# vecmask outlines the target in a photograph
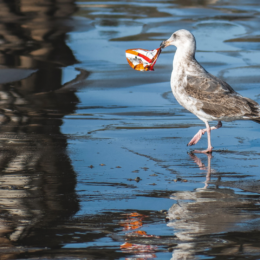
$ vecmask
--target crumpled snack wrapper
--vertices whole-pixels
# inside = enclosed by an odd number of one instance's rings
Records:
[[[134,69],[140,71],[151,71],[155,70],[153,68],[161,52],[161,48],[158,48],[151,51],[143,49],[130,49],[126,50],[126,58],[130,66]]]

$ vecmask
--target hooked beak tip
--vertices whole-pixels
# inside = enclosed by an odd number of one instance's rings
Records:
[[[165,48],[166,46],[165,47],[165,42],[164,41],[160,44],[160,48]]]

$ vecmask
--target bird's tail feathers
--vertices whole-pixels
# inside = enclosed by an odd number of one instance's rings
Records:
[[[260,117],[258,118],[250,119],[253,121],[260,124]]]

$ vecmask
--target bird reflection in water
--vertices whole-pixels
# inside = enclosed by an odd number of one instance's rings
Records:
[[[207,248],[211,248],[215,250],[213,254],[220,254],[227,255],[240,254],[241,250],[241,241],[237,242],[237,237],[232,237],[229,232],[242,232],[243,237],[243,229],[247,229],[245,223],[252,219],[257,220],[255,226],[251,222],[252,230],[258,229],[259,213],[255,212],[257,205],[253,202],[240,194],[236,194],[232,188],[219,188],[220,176],[215,182],[211,180],[213,174],[220,174],[211,169],[212,154],[207,154],[208,162],[207,168],[198,157],[192,153],[188,155],[198,166],[202,170],[207,170],[205,184],[203,188],[198,188],[194,191],[178,191],[173,194],[171,199],[178,201],[168,211],[168,217],[169,221],[167,225],[173,228],[175,235],[179,241],[172,255],[172,260],[201,259],[200,254],[207,254]],[[250,250],[253,248],[250,244]],[[256,250],[259,252],[259,248]],[[221,238],[219,237],[221,233]]]
[[[206,154],[208,158],[208,167],[204,166],[206,165],[202,163],[201,159],[197,157],[194,153],[190,152],[192,153],[189,153],[190,158],[196,163],[201,170],[207,170],[207,172],[205,184],[204,188],[207,188],[208,186],[208,182],[209,184],[212,169],[211,168],[211,164],[212,154]]]

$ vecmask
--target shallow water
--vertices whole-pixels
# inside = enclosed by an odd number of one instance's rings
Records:
[[[0,137],[0,254],[2,259],[177,259],[260,259],[260,180],[259,176],[260,156],[259,125],[251,121],[225,123],[221,129],[212,132],[213,156],[192,154],[186,145],[194,134],[204,125],[201,121],[180,106],[172,96],[169,82],[175,48],[169,47],[163,51],[156,64],[154,72],[139,72],[131,69],[125,59],[125,50],[131,48],[155,49],[176,30],[184,28],[192,31],[197,39],[197,59],[211,73],[224,79],[238,92],[259,102],[260,34],[260,8],[257,0],[243,1],[222,0],[128,1],[75,1],[70,0],[20,1],[13,0],[0,2],[0,120],[1,124]],[[208,145],[204,136],[195,149],[203,149]]]

